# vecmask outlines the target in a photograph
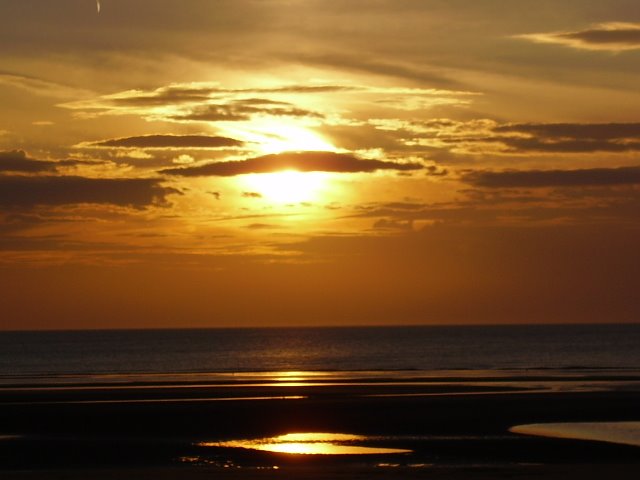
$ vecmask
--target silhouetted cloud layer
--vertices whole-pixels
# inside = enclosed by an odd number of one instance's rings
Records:
[[[640,184],[640,167],[635,167],[609,168],[602,168],[571,170],[531,170],[525,171],[511,170],[498,172],[494,171],[475,171],[464,174],[461,180],[476,187],[495,188],[510,188],[573,187],[602,186],[612,186]]]
[[[243,145],[243,142],[231,138],[216,136],[194,135],[148,135],[113,139],[92,143],[89,146],[100,147],[125,148],[156,149],[189,148],[197,149],[208,148],[215,148],[238,147]]]
[[[0,172],[31,173],[37,173],[41,172],[54,171],[57,165],[53,162],[36,160],[28,158],[26,152],[19,150],[0,152]]]
[[[587,124],[559,123],[527,123],[523,124],[506,124],[498,126],[493,129],[495,132],[524,133],[546,137],[584,138],[594,140],[606,140],[630,138],[640,138],[640,123],[609,123]]]
[[[54,206],[59,205],[88,203],[93,204],[106,204],[142,208],[156,204],[165,204],[167,196],[171,194],[180,194],[178,190],[162,186],[159,179],[107,179],[87,178],[75,176],[38,176],[34,177],[16,176],[0,176],[0,207],[32,207],[38,205],[47,205]]]
[[[517,37],[541,43],[559,44],[579,49],[619,51],[627,50],[640,49],[640,23],[609,22],[595,25],[589,28],[583,30],[564,32],[538,33],[532,34],[520,35]]]
[[[307,152],[290,152],[263,156],[245,160],[212,163],[193,167],[165,169],[162,173],[187,177],[204,176],[233,176],[254,173],[271,173],[280,171],[291,170],[306,172],[338,172],[343,173],[372,172],[378,170],[387,170],[408,171],[424,169],[423,165],[416,163],[398,163],[386,161],[360,159],[351,155],[331,152],[315,151]]]
[[[377,129],[397,132],[404,136],[406,145],[417,145],[441,149],[448,149],[457,153],[508,153],[512,154],[543,153],[590,153],[601,152],[620,153],[640,151],[640,123],[528,123],[500,124],[492,120],[484,119],[465,122],[443,119],[423,122],[401,122],[397,124],[379,121],[375,124]]]

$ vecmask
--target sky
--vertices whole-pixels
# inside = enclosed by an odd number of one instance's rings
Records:
[[[640,251],[640,6],[636,0],[298,0],[2,0],[0,12],[0,329],[171,328],[274,326],[638,322],[640,318]]]

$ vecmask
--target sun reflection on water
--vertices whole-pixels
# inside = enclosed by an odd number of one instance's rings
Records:
[[[354,455],[411,453],[411,450],[390,448],[384,448],[358,445],[354,443],[366,441],[367,437],[355,435],[328,433],[292,433],[269,438],[210,443],[202,443],[200,446],[230,448],[239,448],[277,453],[283,453],[295,455]]]

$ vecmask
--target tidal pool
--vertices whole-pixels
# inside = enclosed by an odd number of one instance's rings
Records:
[[[358,444],[372,439],[370,437],[346,434],[328,433],[291,433],[274,437],[257,439],[237,440],[222,442],[207,442],[199,444],[202,446],[228,448],[238,448],[296,455],[370,455],[411,453],[413,451],[407,449],[385,448],[370,446],[365,446]]]

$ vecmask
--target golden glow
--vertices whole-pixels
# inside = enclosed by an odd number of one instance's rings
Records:
[[[305,372],[293,371],[287,371],[285,372],[280,372],[275,375],[275,380],[279,382],[303,382],[306,378]]]
[[[298,455],[349,455],[410,453],[410,450],[372,447],[366,447],[352,444],[353,442],[366,440],[366,437],[344,434],[322,433],[293,433],[265,439],[232,441],[216,443],[203,443],[202,446],[206,446],[230,448],[241,448],[271,452]]]
[[[269,119],[255,119],[244,126],[228,126],[224,129],[229,135],[255,145],[258,154],[265,155],[293,151],[338,151],[337,147],[332,144],[322,136],[298,122],[271,118]]]
[[[303,172],[288,170],[287,171],[264,174],[252,174],[243,176],[241,180],[245,190],[256,193],[269,201],[279,203],[290,203],[311,202],[319,199],[322,193],[328,186],[328,182],[329,174],[324,172]]]
[[[327,433],[292,433],[274,437],[274,440],[280,442],[301,442],[305,443],[316,442],[345,442],[356,441],[365,439],[365,437],[349,434]]]

